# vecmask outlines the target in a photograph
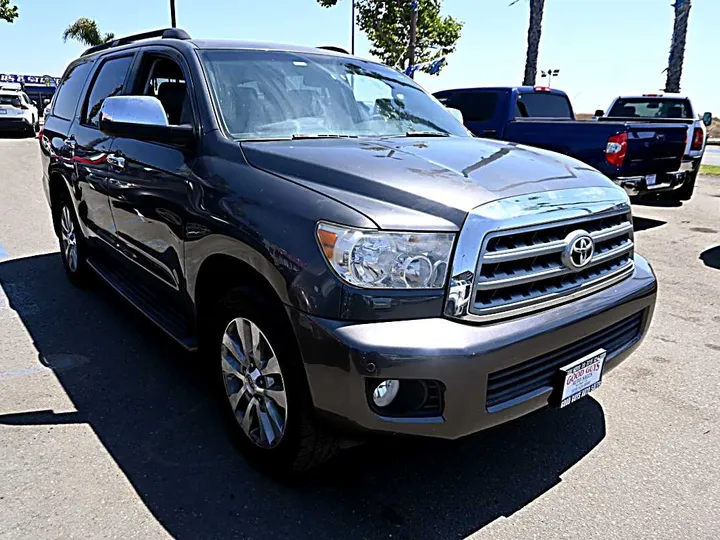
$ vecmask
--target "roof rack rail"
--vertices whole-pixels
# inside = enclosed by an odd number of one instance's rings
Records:
[[[346,54],[350,54],[346,49],[336,46],[329,45],[325,46],[319,46],[315,48]]]
[[[191,38],[187,32],[181,29],[175,28],[165,28],[123,37],[103,44],[91,47],[84,51],[81,56],[85,56],[96,52],[132,43],[140,40],[154,38],[189,40]]]

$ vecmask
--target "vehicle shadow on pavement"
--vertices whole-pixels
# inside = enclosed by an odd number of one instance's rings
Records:
[[[720,269],[720,246],[715,246],[717,247],[710,248],[706,250],[701,253],[699,258],[703,261],[705,265],[716,269]]]
[[[88,424],[129,480],[143,503],[173,538],[209,538],[461,538],[500,518],[513,514],[561,482],[561,475],[584,457],[606,436],[603,409],[593,398],[584,399],[561,411],[543,410],[506,425],[455,442],[384,439],[346,450],[327,472],[308,484],[282,485],[265,478],[246,465],[227,438],[207,378],[197,377],[199,360],[185,354],[110,291],[99,285],[88,291],[73,288],[65,279],[58,253],[0,262],[0,282],[11,309],[18,313],[38,349],[41,363],[52,369],[78,411],[58,414],[50,410],[35,410],[0,416],[0,425]]]
[[[667,221],[658,220],[650,218],[646,218],[637,216],[633,216],[633,227],[635,232],[643,231],[661,226],[667,224]]]

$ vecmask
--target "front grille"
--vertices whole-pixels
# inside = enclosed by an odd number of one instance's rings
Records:
[[[476,276],[473,301],[470,312],[476,315],[493,317],[506,316],[534,305],[592,292],[628,276],[633,269],[633,231],[630,213],[622,213],[590,217],[575,220],[490,233],[484,241]],[[562,262],[562,253],[566,248],[568,235],[580,230],[589,233],[594,243],[594,253],[589,263],[578,271],[571,269]]]
[[[496,372],[489,374],[486,401],[486,407],[491,412],[504,408],[508,402],[524,396],[530,397],[546,391],[551,390],[554,377],[560,367],[602,348],[607,351],[607,356],[611,357],[634,343],[640,338],[644,312],[640,312],[583,339],[546,354]]]

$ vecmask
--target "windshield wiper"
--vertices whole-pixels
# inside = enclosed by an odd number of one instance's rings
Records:
[[[302,134],[298,133],[291,136],[293,140],[304,139],[315,139],[338,138],[356,138],[359,136],[355,135],[329,134]]]
[[[445,132],[431,131],[409,131],[404,135],[407,137],[448,137],[451,135]]]

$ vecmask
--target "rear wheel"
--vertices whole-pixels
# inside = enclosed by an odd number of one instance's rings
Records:
[[[211,365],[215,365],[221,381],[219,388],[225,417],[238,449],[251,464],[266,474],[285,478],[299,475],[330,459],[338,449],[336,440],[317,423],[305,376],[303,365],[290,327],[281,311],[268,308],[268,304],[250,290],[241,288],[231,291],[220,300],[214,312],[216,316],[213,330],[203,345],[204,355]]]
[[[683,184],[679,189],[675,191],[676,197],[679,200],[685,201],[690,200],[693,194],[697,176],[698,176],[699,172],[699,165],[698,168],[690,174]]]

